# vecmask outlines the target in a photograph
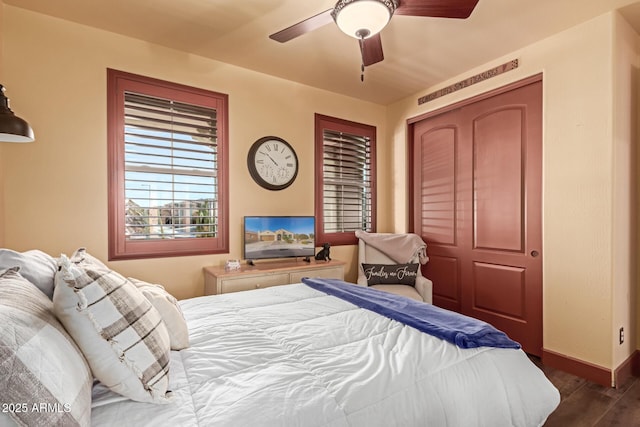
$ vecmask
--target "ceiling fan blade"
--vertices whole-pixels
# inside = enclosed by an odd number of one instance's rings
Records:
[[[363,65],[368,66],[384,60],[381,38],[379,33],[374,35],[369,38],[359,40],[362,57]]]
[[[464,19],[470,16],[479,0],[398,0],[399,4],[394,14],[401,15],[432,17],[453,18]]]
[[[334,22],[331,13],[334,9],[329,9],[280,31],[270,35],[269,37],[274,40],[283,43],[328,24]]]

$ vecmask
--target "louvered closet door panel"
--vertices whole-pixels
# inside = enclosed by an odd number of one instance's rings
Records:
[[[414,203],[414,231],[428,243],[429,262],[423,269],[423,274],[434,282],[433,299],[435,304],[449,309],[460,310],[460,265],[458,251],[460,237],[456,223],[458,217],[457,180],[458,162],[457,157],[460,132],[458,124],[459,111],[453,111],[428,122],[416,125],[413,157],[414,161]]]
[[[420,210],[421,226],[422,235],[435,243],[446,245],[455,245],[456,241],[455,212],[456,205],[455,194],[455,186],[456,164],[455,160],[457,126],[446,126],[429,130],[421,136],[419,166],[421,175],[420,196],[421,204],[418,206]]]

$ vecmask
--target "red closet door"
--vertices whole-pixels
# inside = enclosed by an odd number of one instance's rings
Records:
[[[539,80],[521,87],[475,102],[416,123],[413,128],[413,228],[427,243],[430,260],[422,272],[434,282],[434,304],[487,321],[521,343],[527,352],[540,356],[542,348],[542,247],[541,212],[542,84]]]

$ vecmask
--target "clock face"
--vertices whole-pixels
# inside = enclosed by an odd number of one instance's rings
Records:
[[[264,137],[255,142],[250,149],[247,160],[248,169],[253,179],[260,185],[265,188],[272,190],[281,190],[291,185],[297,176],[298,168],[298,158],[292,146],[282,139],[277,137],[269,136],[271,137]]]

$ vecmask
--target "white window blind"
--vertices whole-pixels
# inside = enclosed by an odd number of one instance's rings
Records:
[[[215,109],[125,91],[125,114],[124,131],[125,153],[125,235],[128,240],[217,237],[218,190],[217,173],[217,115]]]
[[[323,130],[323,225],[325,233],[349,232],[359,230],[372,231],[372,213],[371,142],[369,137],[348,134],[327,129]]]

